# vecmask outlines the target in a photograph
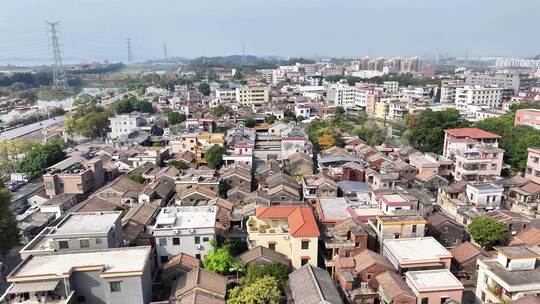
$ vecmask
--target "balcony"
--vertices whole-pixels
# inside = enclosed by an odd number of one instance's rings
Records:
[[[36,292],[42,294],[37,296],[35,292],[17,293],[13,292],[14,286],[15,285],[11,285],[6,292],[0,299],[0,304],[13,304],[17,303],[28,304],[75,304],[76,300],[75,291],[71,291],[68,296],[58,294],[59,290],[44,292]]]
[[[290,230],[289,229],[288,225],[284,224],[270,225],[269,224],[254,218],[251,218],[248,222],[248,230],[249,234],[284,234],[288,235]]]

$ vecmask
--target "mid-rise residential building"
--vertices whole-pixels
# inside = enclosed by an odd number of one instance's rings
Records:
[[[499,87],[470,86],[464,86],[456,89],[456,97],[455,101],[457,109],[461,112],[466,112],[469,110],[469,106],[474,105],[483,105],[492,108],[500,108],[503,100],[504,93],[504,89]]]
[[[121,115],[117,115],[113,117],[109,118],[111,126],[111,130],[110,137],[113,139],[125,134],[129,134],[135,130],[141,127],[146,123],[145,119],[138,115],[128,114]]]
[[[264,86],[244,86],[236,89],[236,101],[243,105],[259,105],[268,103],[270,98],[269,95],[269,91],[268,87]]]
[[[67,193],[80,195],[84,197],[96,190],[104,184],[105,180],[105,176],[103,168],[103,160],[99,157],[95,157],[91,159],[87,159],[81,156],[72,156],[48,168],[46,173],[43,177],[46,194],[50,197],[61,194]]]
[[[520,75],[517,73],[504,73],[499,72],[495,73],[473,73],[467,74],[465,78],[465,82],[467,85],[478,86],[496,86],[501,88],[512,89],[515,95],[519,92],[520,86]]]
[[[118,211],[110,211],[106,212],[90,212],[70,213],[65,217],[56,225],[51,227],[47,227],[39,234],[21,249],[20,254],[23,259],[31,255],[43,255],[58,252],[69,252],[93,249],[103,249],[121,247],[123,240],[123,233],[121,220],[122,212]]]
[[[327,95],[328,101],[336,106],[340,106],[346,109],[347,108],[354,106],[358,89],[354,86],[351,86],[345,83],[339,83],[337,84],[332,84],[328,86],[327,91]]]
[[[97,250],[82,252],[54,253],[46,255],[30,256],[23,260],[5,279],[11,284],[0,298],[0,303],[56,303],[60,304],[83,303],[101,303],[108,304],[141,303],[146,304],[152,302],[152,251],[150,246],[143,246]]]
[[[478,277],[476,287],[476,299],[477,303],[512,303],[526,295],[536,294],[540,293],[540,269],[537,265],[537,261],[540,257],[538,253],[537,248],[524,246],[514,246],[512,247],[500,247],[496,248],[498,253],[496,257],[477,260]]]
[[[257,207],[255,216],[251,216],[248,222],[248,241],[251,248],[258,246],[263,246],[277,251],[289,257],[294,268],[298,268],[308,263],[317,266],[319,228],[310,207],[304,206],[269,206],[271,207]]]
[[[178,254],[183,253],[190,255],[202,260],[211,248],[210,241],[216,239],[216,227],[218,206],[212,206],[164,207],[157,217],[155,225],[152,228],[152,234],[156,241],[156,251],[158,262],[160,267],[170,259]]]
[[[514,125],[525,125],[530,126],[536,129],[540,129],[540,109],[517,109],[516,112],[515,116]]]
[[[526,178],[538,184],[540,184],[540,148],[536,147],[530,147],[532,148],[528,148],[528,153],[527,164],[525,172],[525,178]]]
[[[443,148],[443,156],[453,160],[455,159],[455,155],[461,152],[472,148],[478,144],[482,144],[486,146],[498,147],[498,143],[499,135],[476,128],[460,128],[456,129],[445,129],[445,136]]]
[[[472,205],[479,209],[490,210],[499,209],[501,204],[502,199],[504,190],[504,186],[491,182],[481,182],[477,183],[468,183],[466,188],[466,192],[467,198]]]
[[[478,181],[482,180],[489,176],[499,176],[502,169],[504,150],[490,145],[477,144],[469,148],[455,155],[455,163],[453,176],[455,180]]]

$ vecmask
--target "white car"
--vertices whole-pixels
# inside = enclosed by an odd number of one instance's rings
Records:
[[[38,206],[32,206],[28,208],[25,212],[25,214],[30,215],[40,210],[40,207]]]

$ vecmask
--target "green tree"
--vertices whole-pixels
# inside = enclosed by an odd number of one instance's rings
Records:
[[[369,145],[372,146],[380,145],[385,142],[386,138],[386,134],[384,129],[379,126],[376,122],[372,121],[365,122],[363,126],[354,128],[352,132]]]
[[[208,83],[200,83],[198,87],[199,92],[206,96],[210,95],[211,91],[210,92],[210,87]]]
[[[289,269],[285,266],[279,263],[274,263],[266,265],[259,265],[253,263],[248,266],[245,276],[241,279],[241,284],[245,284],[245,285],[254,283],[258,278],[265,276],[270,276],[276,279],[280,287],[284,287],[288,280]]]
[[[177,160],[171,160],[173,161],[169,161],[168,163],[176,168],[176,169],[181,170],[187,169],[189,168],[187,164],[185,162]]]
[[[408,128],[402,136],[404,139],[408,140],[409,144],[423,152],[432,152],[440,154],[442,153],[444,138],[444,130],[447,129],[467,127],[471,124],[461,117],[460,113],[454,109],[448,109],[435,112],[430,109],[427,109],[422,111],[418,117],[411,119]]]
[[[25,155],[18,165],[18,170],[26,174],[27,177],[31,179],[36,178],[44,174],[45,169],[61,161],[65,158],[65,154],[64,150],[66,146],[65,142],[61,140],[51,140],[49,142],[35,146]]]
[[[182,113],[170,111],[166,113],[167,120],[170,125],[176,125],[181,123],[185,121],[186,119],[186,115]]]
[[[130,173],[126,176],[128,176],[128,178],[141,184],[143,184],[147,181],[146,180],[141,174],[134,173]]]
[[[213,112],[214,116],[218,117],[222,117],[224,115],[228,113],[231,113],[231,109],[228,107],[221,105],[220,105],[216,107]]]
[[[0,256],[4,256],[10,252],[11,248],[19,244],[20,238],[20,233],[18,228],[16,219],[14,215],[9,208],[11,201],[11,195],[10,191],[4,188],[0,188]]]
[[[218,169],[220,168],[223,161],[223,157],[224,151],[223,147],[218,145],[215,145],[206,150],[205,154],[205,158],[207,162],[209,167],[213,169]]]
[[[236,70],[233,77],[235,81],[241,80],[243,79],[243,75],[240,69],[236,69]]]
[[[203,266],[208,270],[216,273],[223,274],[229,272],[229,268],[233,265],[235,265],[235,260],[231,254],[229,246],[225,245],[220,247],[219,248],[215,240],[211,240],[210,244],[212,248],[207,255],[203,258]]]
[[[340,116],[345,114],[345,109],[341,106],[339,106],[335,108],[335,115],[340,115]]]
[[[484,247],[488,245],[492,245],[504,242],[506,239],[508,234],[508,230],[505,224],[494,219],[488,216],[480,216],[475,218],[474,218],[468,226],[469,233],[475,242]]]
[[[266,115],[265,118],[265,122],[269,124],[273,124],[277,121],[277,117],[275,115],[271,114],[270,115]]]
[[[246,127],[252,128],[255,127],[255,122],[254,120],[250,118],[246,118],[244,121]]]
[[[75,133],[89,139],[97,138],[106,134],[106,127],[108,126],[110,114],[106,111],[98,111],[90,112],[79,118],[74,120],[67,119],[66,124],[68,127],[68,133]]]
[[[280,299],[280,291],[276,278],[269,276],[264,276],[259,278],[251,284],[236,286],[231,292],[226,304],[278,304]]]
[[[145,113],[153,113],[154,111],[154,109],[151,103],[147,101],[141,100],[136,100],[132,102],[132,104],[133,110],[138,112]]]
[[[434,101],[435,103],[439,103],[441,100],[441,85],[440,83],[437,89],[437,91],[435,95]]]

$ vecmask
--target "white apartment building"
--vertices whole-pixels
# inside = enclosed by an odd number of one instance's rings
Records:
[[[261,104],[269,102],[269,91],[268,87],[264,86],[245,86],[236,89],[236,101],[243,105]]]
[[[327,93],[328,101],[333,102],[335,106],[341,106],[345,108],[351,107],[355,105],[355,102],[358,89],[356,87],[343,83],[339,83],[337,84],[330,84],[327,89]]]
[[[215,92],[215,98],[221,100],[222,102],[225,101],[235,101],[236,99],[236,90],[218,89],[216,89]]]
[[[439,89],[441,89],[441,97],[440,101],[441,103],[450,102],[454,103],[456,98],[456,93],[457,87],[455,86],[443,86]],[[435,89],[435,94],[437,89],[438,91],[438,89],[439,88]]]
[[[124,115],[117,115],[113,117],[109,118],[111,129],[110,138],[116,138],[120,136],[125,134],[129,134],[138,128],[144,125],[146,121],[143,117],[136,115],[126,114]]]
[[[395,81],[384,81],[383,84],[384,91],[387,93],[397,93],[399,89],[399,82]]]
[[[495,87],[473,86],[468,85],[461,88],[456,88],[456,96],[455,101],[457,108],[460,112],[467,112],[470,105],[482,105],[487,106],[493,108],[497,108],[501,107],[502,100],[503,94],[503,88]]]
[[[502,185],[497,184],[490,182],[482,182],[478,183],[471,183],[467,184],[466,190],[466,194],[469,202],[478,208],[489,210],[499,209],[500,207],[504,189]]]
[[[152,228],[152,234],[156,240],[156,250],[158,263],[160,267],[171,258],[181,253],[185,253],[202,260],[211,248],[210,241],[216,239],[216,225],[218,206],[187,206],[185,207],[167,207],[163,208],[157,217],[155,225]]]
[[[476,303],[512,303],[526,295],[536,295],[540,293],[540,268],[536,267],[537,261],[540,257],[537,248],[524,246],[514,246],[510,247],[499,247],[495,248],[498,252],[497,256],[493,258],[477,260],[478,277],[476,287]]]
[[[519,92],[520,84],[520,78],[519,74],[515,73],[499,73],[475,73],[466,75],[465,84],[475,86],[496,86],[501,88],[512,89],[514,90],[514,94],[517,94]]]

